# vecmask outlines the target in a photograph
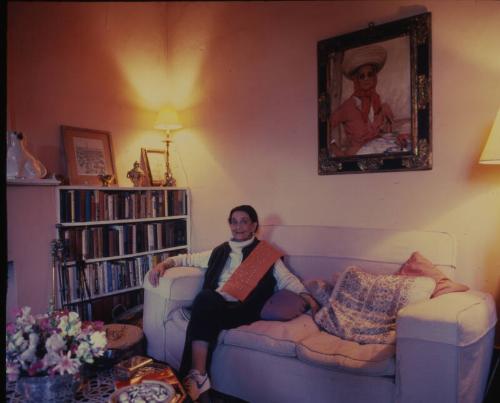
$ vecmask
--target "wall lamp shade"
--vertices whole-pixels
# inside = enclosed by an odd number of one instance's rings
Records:
[[[484,164],[500,164],[500,109],[499,109],[496,116],[493,126],[490,133],[486,144],[480,157],[479,163]]]
[[[159,111],[154,127],[155,129],[166,130],[173,130],[182,128],[179,118],[178,113],[173,109],[168,107]]]

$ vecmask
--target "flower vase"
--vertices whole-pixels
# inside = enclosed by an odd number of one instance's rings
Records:
[[[54,403],[60,403],[72,401],[77,391],[81,381],[79,374],[72,375],[68,374],[64,375],[21,377],[17,380],[16,390],[21,396],[23,402],[29,403],[33,402]]]

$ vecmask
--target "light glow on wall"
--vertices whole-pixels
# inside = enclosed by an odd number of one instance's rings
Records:
[[[200,87],[199,83],[200,71],[207,53],[205,47],[197,42],[196,31],[190,38],[191,43],[178,42],[180,38],[186,38],[184,34],[186,29],[183,18],[182,8],[189,6],[162,3],[150,6],[149,14],[141,17],[146,20],[151,28],[145,31],[137,30],[127,30],[125,41],[120,34],[108,39],[108,48],[115,61],[118,68],[121,72],[133,91],[134,103],[140,108],[157,111],[167,104],[181,110],[188,108],[197,103],[200,97]],[[210,30],[211,25],[204,22],[203,34]],[[109,16],[110,20],[121,17]],[[180,29],[180,35],[175,34]],[[190,20],[188,25],[193,24]]]

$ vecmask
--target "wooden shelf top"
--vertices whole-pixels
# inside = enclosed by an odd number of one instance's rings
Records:
[[[56,179],[52,178],[44,179],[25,179],[19,178],[13,179],[7,178],[7,185],[10,186],[58,186],[60,183],[60,181]]]

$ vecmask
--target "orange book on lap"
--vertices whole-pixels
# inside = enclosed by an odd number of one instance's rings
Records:
[[[246,259],[241,263],[221,289],[224,292],[236,298],[241,301],[244,301],[273,264],[278,259],[284,254],[264,240],[259,243]]]

